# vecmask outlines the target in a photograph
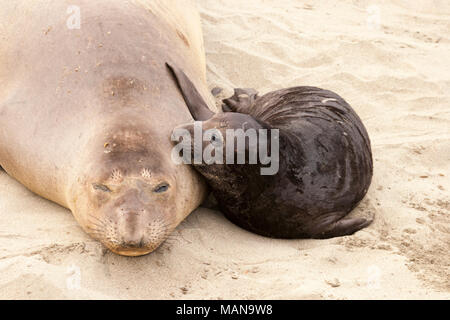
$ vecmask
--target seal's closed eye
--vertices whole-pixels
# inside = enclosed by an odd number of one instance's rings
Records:
[[[92,185],[94,190],[97,190],[105,192],[111,192],[111,191],[107,186],[99,184],[94,184]]]
[[[155,193],[161,193],[166,192],[169,188],[169,184],[165,183],[160,184],[158,187],[157,186],[154,190]]]

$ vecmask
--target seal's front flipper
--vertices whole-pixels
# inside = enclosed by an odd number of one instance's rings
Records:
[[[249,114],[248,110],[251,108],[255,101],[258,97],[258,93],[255,89],[249,88],[244,89],[242,88],[238,88],[234,90],[234,94],[232,97],[223,100],[224,106],[223,104],[222,108],[224,112],[233,112]]]
[[[222,93],[223,89],[219,87],[216,87],[211,90],[211,94],[215,97],[219,96]]]
[[[196,121],[204,121],[210,119],[214,114],[208,107],[207,103],[204,100],[198,91],[193,83],[189,78],[182,70],[175,66],[166,63],[166,65],[172,74],[190,111],[191,114]]]
[[[369,220],[365,218],[355,218],[346,217],[334,222],[330,222],[329,218],[325,218],[322,223],[314,227],[312,238],[319,239],[325,239],[342,236],[351,235],[360,230],[370,225],[373,220]]]

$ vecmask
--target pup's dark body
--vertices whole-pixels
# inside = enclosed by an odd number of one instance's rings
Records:
[[[254,165],[233,166],[236,173],[231,184],[222,182],[227,176],[216,179],[208,178],[221,209],[230,220],[244,228],[263,235],[286,238],[327,237],[338,235],[334,229],[328,230],[330,223],[337,221],[347,215],[365,195],[371,182],[372,174],[372,159],[370,141],[366,130],[357,114],[342,98],[332,92],[312,87],[295,87],[269,93],[255,100],[251,105],[246,106],[238,105],[234,107],[242,113],[247,113],[272,128],[280,130],[280,166],[278,174],[274,176],[260,176],[259,167]],[[364,220],[360,224],[365,225],[370,223]],[[240,191],[237,197],[235,191]],[[234,101],[239,99],[236,95]]]
[[[234,122],[233,118],[240,114],[247,114],[264,128],[280,129],[280,149],[279,153],[280,165],[278,173],[272,176],[263,176],[260,172],[261,165],[198,165],[194,166],[208,181],[219,204],[220,208],[231,221],[245,229],[266,236],[280,238],[327,238],[352,234],[368,225],[372,222],[362,218],[349,218],[345,216],[364,198],[371,183],[373,167],[370,141],[366,130],[357,114],[341,97],[332,92],[313,87],[295,87],[276,91],[258,97],[256,91],[247,89],[237,89],[233,98],[224,100],[226,113],[211,115],[211,119],[197,119],[207,124],[217,118],[217,122]],[[194,117],[201,106],[189,102],[194,100],[188,98],[186,101]],[[191,94],[189,89],[181,84],[181,88],[185,97]],[[179,70],[174,72],[178,79],[183,76]]]

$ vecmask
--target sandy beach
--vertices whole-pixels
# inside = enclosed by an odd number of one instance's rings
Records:
[[[346,99],[361,117],[371,137],[374,159],[374,178],[367,196],[352,215],[374,216],[374,224],[352,236],[325,240],[274,240],[252,234],[232,224],[217,211],[200,207],[186,219],[157,251],[144,257],[132,258],[115,255],[84,233],[69,211],[30,192],[0,170],[0,299],[450,299],[450,2],[443,0],[372,0],[307,1],[289,0],[198,0],[203,25],[209,88],[222,87],[223,91],[217,99],[230,96],[234,87],[252,87],[263,93],[289,86],[308,85],[333,90]]]

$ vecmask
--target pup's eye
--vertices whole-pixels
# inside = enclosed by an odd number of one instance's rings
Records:
[[[111,192],[111,191],[107,186],[99,184],[94,184],[92,185],[94,190],[97,190],[105,192]]]
[[[162,193],[166,192],[169,188],[169,185],[166,183],[164,183],[160,185],[154,189],[154,192],[157,193]]]
[[[220,143],[221,141],[221,137],[217,134],[213,134],[211,137],[211,142],[216,142]]]

